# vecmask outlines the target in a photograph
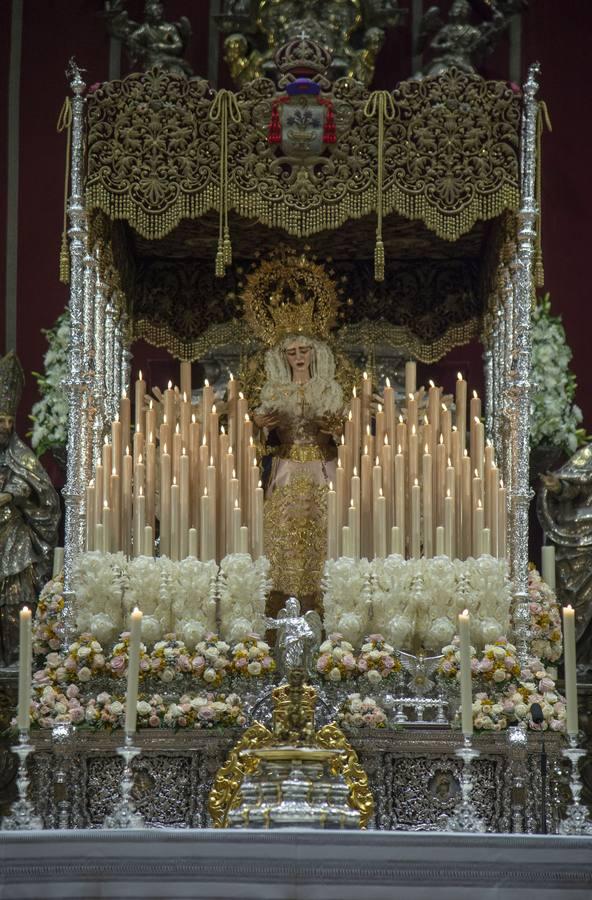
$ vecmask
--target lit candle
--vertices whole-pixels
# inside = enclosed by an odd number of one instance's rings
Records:
[[[255,533],[253,541],[254,551],[254,558],[257,559],[263,555],[264,539],[263,531],[264,525],[263,508],[264,500],[264,493],[261,480],[259,481],[255,494],[255,507],[256,511],[255,520]]]
[[[170,556],[173,561],[179,561],[180,557],[180,513],[179,486],[174,475],[170,491],[171,526],[170,531],[171,536],[170,543]]]
[[[428,394],[428,416],[431,426],[431,437],[432,441],[430,445],[430,453],[435,456],[435,450],[437,438],[441,432],[440,423],[440,388],[435,386],[434,382],[430,380]]]
[[[210,464],[207,468],[206,477],[206,481],[209,503],[209,511],[210,515],[209,528],[210,529],[209,546],[212,559],[216,559],[217,550],[216,535],[217,492],[217,477],[213,457],[210,457]]]
[[[167,446],[165,443],[161,449],[160,462],[160,470],[161,474],[160,483],[160,555],[171,557],[171,459],[170,455],[167,451]]]
[[[541,547],[542,569],[542,577],[544,582],[554,591],[556,590],[555,563],[555,545],[545,545]]]
[[[86,490],[86,550],[91,551],[95,549],[95,526],[96,522],[95,507],[95,491],[94,480],[91,479]]]
[[[170,429],[174,429],[176,421],[175,398],[175,393],[172,382],[169,379],[167,388],[164,392],[164,414],[166,417],[166,421]]]
[[[218,452],[219,419],[219,415],[215,404],[214,403],[208,416],[208,439],[211,457],[213,456],[215,464],[217,464]]]
[[[498,558],[506,558],[507,529],[506,524],[507,509],[506,504],[506,491],[501,480],[498,495]]]
[[[366,434],[370,424],[370,411],[372,395],[372,379],[365,370],[363,373],[361,405],[362,423],[362,433]]]
[[[139,430],[139,426],[136,426],[136,430],[133,437],[133,450],[134,468],[137,464],[140,456],[144,456],[144,445],[145,441],[143,432]]]
[[[577,692],[575,614],[572,607],[569,605],[563,608],[564,669],[567,713],[567,735],[574,736],[578,734],[578,703]]]
[[[484,464],[484,424],[478,419],[474,419],[474,449],[475,457],[472,461],[473,468],[477,469],[480,478],[483,478]]]
[[[104,552],[111,552],[112,545],[111,542],[112,538],[111,529],[111,510],[106,500],[105,499],[102,514],[103,536],[104,546]]]
[[[439,442],[436,447],[436,488],[435,495],[436,499],[435,510],[435,516],[436,526],[443,526],[444,522],[444,501],[446,486],[446,469],[447,453],[443,434],[440,434]]]
[[[374,553],[376,557],[385,558],[387,554],[387,544],[386,537],[387,533],[386,518],[386,499],[383,494],[382,488],[379,488],[379,492],[375,502],[374,521]]]
[[[477,505],[473,512],[473,556],[477,557],[482,554],[482,535],[484,524],[483,508],[481,500],[477,500]]]
[[[352,411],[352,438],[351,442],[352,464],[356,461],[360,452],[361,438],[361,399],[357,394],[356,388],[354,385],[352,392],[351,413]]]
[[[238,500],[236,500],[232,513],[232,529],[234,553],[240,553],[240,542],[241,520],[241,510],[239,506]]]
[[[387,432],[385,415],[383,405],[379,403],[377,406],[377,410],[375,418],[375,442],[377,447],[379,447],[383,444],[385,431]],[[371,454],[372,457],[375,454]]]
[[[451,452],[451,444],[452,422],[451,411],[442,402],[441,406],[440,425],[441,431],[446,449],[446,456],[448,457]]]
[[[111,424],[112,459],[112,468],[116,470],[116,474],[120,474],[122,463],[122,430],[121,423],[119,419],[119,413]]]
[[[393,520],[396,526],[399,530],[400,551],[401,555],[405,557],[406,540],[406,518],[405,501],[406,495],[405,472],[405,459],[400,445],[394,460],[394,489],[395,511]],[[388,503],[389,495],[387,491],[387,485],[385,480],[385,494]],[[387,518],[388,516],[388,505],[387,507]]]
[[[179,558],[184,559],[188,554],[188,537],[190,524],[189,507],[190,498],[189,481],[189,458],[183,446],[180,459],[179,478]]]
[[[470,632],[470,619],[469,614],[466,610],[458,616],[460,647],[460,676],[461,698],[461,711],[462,731],[465,736],[471,736],[473,732],[471,665]]]
[[[142,372],[140,369],[135,385],[135,430],[144,432],[144,403],[146,392],[146,382],[142,377]]]
[[[19,616],[20,620],[19,627],[19,678],[17,723],[19,732],[29,732],[30,722],[31,683],[32,673],[32,614],[30,609],[25,606],[20,611]]]
[[[433,523],[432,508],[433,478],[432,457],[429,451],[429,446],[426,442],[422,459],[423,510],[423,551],[426,558],[432,558],[433,554]]]
[[[185,391],[182,395],[182,399],[180,405],[180,428],[183,446],[188,446],[189,442],[189,432],[191,413],[191,405],[188,399],[188,395]]]
[[[152,528],[154,534],[155,516],[156,473],[156,445],[153,439],[154,435],[153,432],[149,432],[147,442],[145,446],[146,454],[145,488],[146,502],[146,520],[148,525]]]
[[[418,421],[418,405],[416,400],[414,394],[410,393],[407,396],[407,427],[408,435],[410,435],[413,428],[417,431]]]
[[[156,442],[155,441],[157,433],[157,427],[156,410],[152,399],[150,399],[148,408],[145,415],[145,433],[149,440]]]
[[[462,526],[461,530],[462,534],[462,558],[466,559],[471,556],[472,550],[472,514],[471,491],[472,487],[471,480],[471,461],[465,448],[461,461],[461,493],[462,497],[461,504]]]
[[[408,453],[408,470],[410,491],[418,477],[418,453],[419,447],[417,429],[414,423],[411,428],[411,432],[409,436]]]
[[[372,485],[372,460],[369,453],[365,452],[361,458],[361,555],[366,558],[370,559],[374,556],[373,539]]]
[[[496,465],[492,464],[489,469],[487,476],[489,488],[487,493],[488,505],[486,508],[487,523],[491,533],[491,554],[497,558],[499,554],[498,540],[499,510],[499,471]]]
[[[454,519],[455,507],[455,501],[448,488],[446,497],[444,499],[444,546],[445,554],[452,560],[455,555],[454,541],[455,537],[455,523]]]
[[[137,557],[141,556],[144,550],[145,530],[146,523],[145,520],[145,495],[141,486],[139,492],[134,498],[134,556]]]
[[[200,557],[202,561],[207,561],[213,558],[209,537],[210,533],[210,511],[209,513],[210,500],[207,487],[204,487],[204,492],[200,499],[200,534],[201,538]]]
[[[138,687],[141,631],[143,614],[136,606],[130,615],[130,629],[128,661],[125,728],[126,734],[131,735],[136,731]]]
[[[111,477],[111,484],[110,491],[112,507],[112,520],[111,524],[112,530],[112,550],[117,553],[121,548],[121,513],[122,515],[120,477],[117,473],[115,466],[113,466]]]
[[[232,446],[236,446],[236,431],[237,411],[238,385],[234,377],[232,371],[229,374],[229,380],[227,384],[228,406],[228,421],[229,441]]]
[[[133,461],[128,446],[123,457],[122,478],[121,488],[122,492],[121,525],[121,540],[123,552],[129,557],[131,556],[132,518],[132,481]]]
[[[385,423],[385,430],[388,436],[389,442],[393,446],[395,442],[395,433],[396,417],[394,389],[391,385],[390,380],[387,376],[383,394]],[[376,434],[377,440],[377,446],[380,447],[383,442],[383,435],[378,441],[378,429]]]
[[[207,417],[211,410],[214,400],[214,393],[213,388],[210,384],[208,379],[205,379],[202,394],[202,426],[205,434],[207,425]]]
[[[112,471],[112,448],[107,436],[105,436],[102,448],[103,487],[103,492],[102,503],[106,500],[109,506],[110,500],[110,475]]]
[[[350,501],[350,506],[348,510],[348,525],[350,532],[352,544],[353,554],[352,558],[359,559],[359,509],[355,506],[353,498]]]
[[[123,389],[120,401],[119,417],[121,422],[121,428],[122,446],[126,446],[129,444],[131,436],[131,405],[130,400],[125,389]]]
[[[177,423],[173,434],[172,445],[172,476],[178,480],[179,480],[179,471],[181,451],[183,445],[179,422]]]
[[[455,404],[456,408],[456,424],[460,437],[460,445],[462,451],[466,448],[466,416],[467,394],[467,383],[459,371],[457,375]]]
[[[400,451],[395,457],[393,467],[393,449],[388,440],[388,435],[385,434],[384,441],[381,450],[382,482],[383,493],[385,497],[387,506],[387,528],[395,524],[400,524],[400,519],[404,519],[405,481],[405,472],[404,459]],[[401,498],[403,503],[400,507]]]

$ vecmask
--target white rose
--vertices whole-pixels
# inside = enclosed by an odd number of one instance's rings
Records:
[[[492,649],[494,658],[498,659],[502,659],[506,656],[506,652],[505,648],[501,647],[493,647]]]
[[[211,682],[215,681],[216,677],[217,677],[215,669],[211,668],[206,668],[203,674],[203,679],[207,682]]]
[[[373,685],[375,685],[381,681],[382,677],[378,671],[374,669],[371,669],[366,672],[366,677],[369,682]]]
[[[339,669],[340,668],[334,667],[329,673],[329,680],[336,682],[341,681],[341,673]]]
[[[261,664],[256,661],[251,661],[247,667],[249,674],[256,676],[261,673]]]
[[[151,713],[152,709],[151,705],[147,701],[138,701],[137,706],[137,711],[140,716],[147,716]]]
[[[198,710],[209,703],[206,698],[200,696],[193,698],[190,702],[191,708]]]
[[[68,705],[63,702],[59,701],[55,703],[54,709],[57,714],[65,714],[68,709]]]
[[[213,659],[218,658],[219,654],[218,650],[214,647],[209,647],[205,650],[204,655],[209,659]]]
[[[340,648],[335,648],[333,651],[333,655],[336,660],[341,660],[344,654],[343,650]]]
[[[381,655],[380,651],[373,649],[375,650],[371,650],[368,654],[369,659],[374,661],[379,659]]]
[[[123,712],[123,704],[119,701],[113,701],[110,706],[110,712],[116,716],[120,716]]]
[[[493,680],[498,683],[502,682],[506,680],[506,673],[503,671],[505,670],[497,669],[493,671]]]
[[[516,716],[521,719],[525,717],[528,711],[528,707],[523,703],[519,703],[515,705],[514,711]]]
[[[78,648],[77,655],[79,659],[85,659],[91,654],[91,650],[90,647],[85,646]]]
[[[87,667],[82,667],[78,672],[78,677],[79,681],[85,682],[89,681],[92,675],[91,670]]]

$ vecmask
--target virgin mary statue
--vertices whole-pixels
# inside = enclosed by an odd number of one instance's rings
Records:
[[[265,333],[272,346],[265,354],[265,377],[254,412],[254,422],[260,429],[270,463],[267,467],[264,516],[265,554],[270,561],[273,587],[282,600],[287,596],[297,596],[305,609],[318,607],[321,580],[327,555],[327,491],[331,482],[335,483],[337,449],[334,435],[341,433],[344,416],[343,392],[335,377],[334,355],[323,337],[328,337],[336,303],[335,292],[331,295],[326,286],[327,274],[322,267],[289,256],[294,272],[283,260],[282,291],[279,285],[267,304],[268,323]],[[319,269],[324,279],[314,279],[308,296],[304,275],[312,268]],[[262,322],[259,316],[258,329],[262,334]]]

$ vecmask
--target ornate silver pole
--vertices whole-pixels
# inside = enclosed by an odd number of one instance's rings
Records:
[[[67,73],[73,95],[72,106],[71,193],[68,206],[70,247],[70,297],[69,306],[71,329],[69,353],[69,373],[64,385],[68,398],[68,436],[67,481],[63,493],[65,504],[65,540],[64,585],[67,611],[65,616],[66,632],[72,612],[72,568],[74,559],[84,548],[85,526],[82,506],[84,489],[83,482],[84,453],[80,437],[83,430],[83,395],[85,391],[84,366],[84,325],[83,321],[85,232],[86,218],[83,194],[84,107],[85,101],[83,95],[86,85],[82,78],[81,71],[72,58]]]
[[[114,359],[114,349],[115,307],[113,301],[113,294],[110,292],[105,305],[105,333],[104,337],[105,345],[105,386],[104,419],[106,424],[111,421],[113,406],[113,394],[114,386],[113,381]]]
[[[103,435],[105,416],[105,327],[106,305],[106,287],[102,278],[100,259],[96,257],[97,272],[94,311],[94,383],[93,387],[95,411],[93,425],[93,460],[95,465],[101,462],[101,450],[103,442]],[[94,254],[99,254],[97,249]]]
[[[493,376],[493,358],[491,346],[493,335],[489,334],[488,343],[483,355],[485,387],[485,429],[487,438],[493,441],[494,423],[495,410],[494,403]]]
[[[512,471],[509,514],[510,566],[514,595],[514,624],[520,658],[526,662],[529,651],[528,556],[528,517],[531,494],[529,483],[529,472],[531,337],[531,310],[534,292],[533,264],[537,208],[535,200],[537,103],[535,95],[538,89],[537,77],[540,67],[536,62],[530,67],[524,90],[524,97],[521,138],[521,205],[518,217],[518,248],[516,264],[513,321],[513,351],[514,366],[511,376],[511,401],[510,440],[512,451]]]
[[[119,313],[115,326],[115,337],[113,367],[113,407],[112,414],[113,418],[119,414],[119,401],[121,396],[122,382],[121,383],[122,371],[123,339],[123,331],[121,317],[121,313]]]

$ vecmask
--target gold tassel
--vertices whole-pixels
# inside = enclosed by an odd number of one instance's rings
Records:
[[[377,238],[375,246],[374,257],[374,276],[376,281],[380,282],[384,281],[385,273],[385,257],[383,241],[379,238]]]
[[[69,284],[70,276],[70,264],[69,247],[67,237],[67,205],[69,184],[71,131],[72,113],[70,99],[66,97],[59,115],[56,127],[58,134],[66,129],[67,135],[66,158],[65,168],[64,187],[64,203],[63,226],[59,263],[59,279],[62,284]]]
[[[216,256],[215,267],[215,276],[219,278],[224,277],[225,273],[225,267],[224,254],[223,243],[219,242]]]
[[[538,106],[537,129],[536,187],[536,201],[538,212],[537,217],[533,273],[535,286],[539,288],[544,287],[544,272],[542,248],[542,211],[541,207],[542,195],[541,183],[542,179],[542,134],[545,126],[552,132],[552,127],[546,103],[542,100]]]
[[[70,262],[69,247],[65,230],[62,235],[59,263],[59,279],[61,283],[65,285],[69,284],[70,278]]]
[[[224,262],[224,266],[232,266],[232,248],[229,233],[229,229],[227,225],[224,230],[224,240],[223,244]]]

